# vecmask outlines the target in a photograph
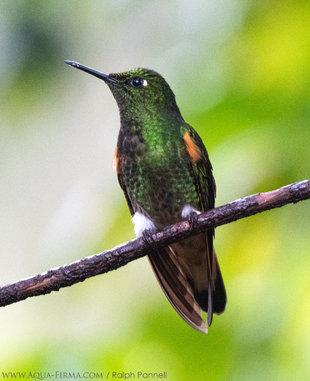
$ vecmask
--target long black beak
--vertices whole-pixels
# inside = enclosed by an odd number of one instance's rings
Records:
[[[114,79],[107,75],[101,72],[90,68],[74,61],[66,60],[64,62],[69,65],[76,68],[86,72],[97,77],[98,78],[103,80],[107,83],[114,83],[116,82]]]

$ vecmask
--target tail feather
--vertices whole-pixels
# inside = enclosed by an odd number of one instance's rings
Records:
[[[199,305],[196,301],[193,291],[187,280],[185,275],[181,268],[171,247],[166,247],[168,248],[161,249],[148,256],[153,269],[160,284],[167,298],[178,313],[190,326],[202,332],[207,332],[207,328],[205,323],[201,316],[202,311]]]
[[[224,284],[220,269],[214,249],[213,250],[211,275],[209,283],[207,290],[195,290],[195,297],[198,303],[201,307],[207,314],[208,318],[207,319],[208,326],[210,326],[212,322],[213,318],[213,313],[220,314],[224,312],[227,300],[225,287]]]
[[[213,248],[210,257],[209,255],[208,244],[205,240],[202,234],[200,243],[205,243],[201,256],[198,256],[198,262],[194,264],[196,249],[199,253],[201,249],[196,237],[196,247],[193,248],[193,241],[186,241],[182,244],[175,244],[159,250],[149,255],[149,260],[157,278],[167,298],[178,313],[190,326],[202,332],[207,332],[207,326],[211,325],[213,317],[213,313],[219,314],[224,311],[226,303],[226,293],[225,288],[215,252]],[[207,312],[207,325],[201,317],[202,311]]]
[[[217,314],[220,314],[224,312],[227,300],[225,287],[224,284],[220,269],[215,252],[213,249],[213,253],[212,276],[212,284],[213,296],[212,298],[213,312]]]

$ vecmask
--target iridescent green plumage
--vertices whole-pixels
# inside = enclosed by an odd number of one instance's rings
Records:
[[[140,68],[122,73],[106,75],[78,64],[68,63],[101,78],[107,83],[119,106],[121,123],[116,152],[116,164],[119,182],[123,190],[135,224],[136,235],[143,235],[147,229],[160,229],[185,217],[190,218],[196,213],[214,208],[215,184],[208,155],[202,141],[196,131],[184,121],[175,100],[174,95],[164,78],[154,71]],[[196,329],[206,332],[206,326],[201,317],[201,310],[208,311],[208,326],[212,321],[212,314],[224,312],[226,301],[226,293],[213,247],[213,229],[171,245],[150,255],[149,259],[156,275],[168,299],[183,319]]]
[[[111,84],[110,87],[119,105],[121,118],[121,128],[117,144],[118,150],[120,182],[130,198],[132,207],[135,212],[143,205],[144,211],[154,218],[154,214],[158,214],[157,224],[160,228],[174,222],[180,208],[187,204],[201,210],[194,170],[201,181],[206,182],[204,189],[204,210],[214,206],[213,181],[209,159],[201,140],[195,131],[188,125],[184,121],[175,102],[174,96],[165,80],[155,72],[143,69],[136,69],[132,71],[115,75],[111,73],[110,77],[117,79],[122,78],[119,85]],[[198,164],[192,165],[184,141],[184,135],[187,131],[191,135],[203,154],[202,160],[208,168],[204,170],[205,177],[198,174],[204,169]],[[138,74],[148,82],[141,90],[130,87],[127,82]],[[207,199],[210,192],[210,203]]]

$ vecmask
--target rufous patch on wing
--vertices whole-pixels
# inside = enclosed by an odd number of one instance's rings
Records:
[[[190,136],[188,132],[186,132],[183,137],[185,142],[187,151],[190,156],[192,162],[194,162],[198,161],[201,157],[201,152],[199,147],[198,147]]]
[[[118,166],[119,162],[118,153],[118,148],[116,145],[116,147],[112,163],[112,168],[117,172],[115,173],[119,173],[119,169]]]

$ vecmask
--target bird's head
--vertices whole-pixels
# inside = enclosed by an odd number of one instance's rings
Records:
[[[145,111],[152,112],[175,112],[179,113],[179,111],[175,101],[175,97],[168,84],[162,76],[156,72],[152,70],[141,68],[137,68],[121,73],[113,73],[108,75],[96,70],[90,68],[73,61],[64,61],[68,64],[76,68],[102,79],[109,87],[113,95],[117,102],[121,112],[141,112]]]

